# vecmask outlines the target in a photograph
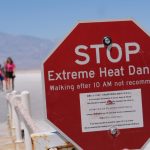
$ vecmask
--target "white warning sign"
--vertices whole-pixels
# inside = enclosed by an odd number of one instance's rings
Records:
[[[84,93],[80,93],[80,102],[81,114],[82,132],[86,132],[103,131],[108,130],[113,126],[117,127],[119,129],[134,128],[138,128],[143,127],[143,119],[142,106],[142,102],[141,89],[133,89],[129,90],[125,90],[115,91],[104,92]]]

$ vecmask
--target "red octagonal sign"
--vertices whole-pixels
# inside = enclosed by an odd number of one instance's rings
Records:
[[[85,22],[77,24],[71,32],[47,59],[43,64],[44,70],[44,77],[47,117],[49,121],[79,149],[90,150],[119,150],[125,148],[132,148],[137,149],[141,148],[150,136],[150,84],[150,36],[142,30],[133,20],[126,20],[124,21],[96,22]]]

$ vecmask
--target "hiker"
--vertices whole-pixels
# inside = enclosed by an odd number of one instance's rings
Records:
[[[0,90],[4,91],[3,90],[3,84],[4,76],[1,64],[0,66]]]
[[[14,90],[14,84],[15,72],[15,68],[16,68],[14,63],[11,57],[8,57],[5,64],[4,69],[5,67],[5,73],[6,79],[5,77],[6,86],[6,90]]]

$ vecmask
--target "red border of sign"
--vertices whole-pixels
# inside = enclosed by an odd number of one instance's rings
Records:
[[[84,150],[77,144],[69,137],[58,128],[51,122],[47,119],[47,115],[46,102],[45,87],[44,74],[44,65],[43,65],[45,62],[54,52],[59,46],[68,36],[76,27],[79,23],[83,23],[98,22],[110,22],[125,21],[133,21],[142,31],[143,29],[143,32],[149,36],[150,36],[150,32],[146,32],[144,28],[137,23],[137,21],[135,21],[135,19],[110,19],[108,20],[98,20],[94,21],[96,20],[90,21],[81,21],[77,22],[63,39],[59,41],[55,47],[51,50],[50,51],[49,55],[44,59],[41,67],[42,69],[41,68],[42,72],[42,84],[43,94],[44,106],[43,104],[44,108],[44,112],[45,110],[44,114],[46,122],[52,126],[54,128],[63,136],[77,148],[77,149],[82,150]],[[150,137],[144,145],[143,145],[141,149],[143,149],[144,150],[150,142]]]

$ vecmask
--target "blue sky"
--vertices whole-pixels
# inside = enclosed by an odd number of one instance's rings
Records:
[[[144,27],[145,30],[150,32],[150,0],[0,0],[0,32],[9,33],[17,35],[29,35],[54,40],[62,38],[67,34],[78,21],[98,20],[117,19],[125,19],[132,18],[136,20],[140,25]]]

